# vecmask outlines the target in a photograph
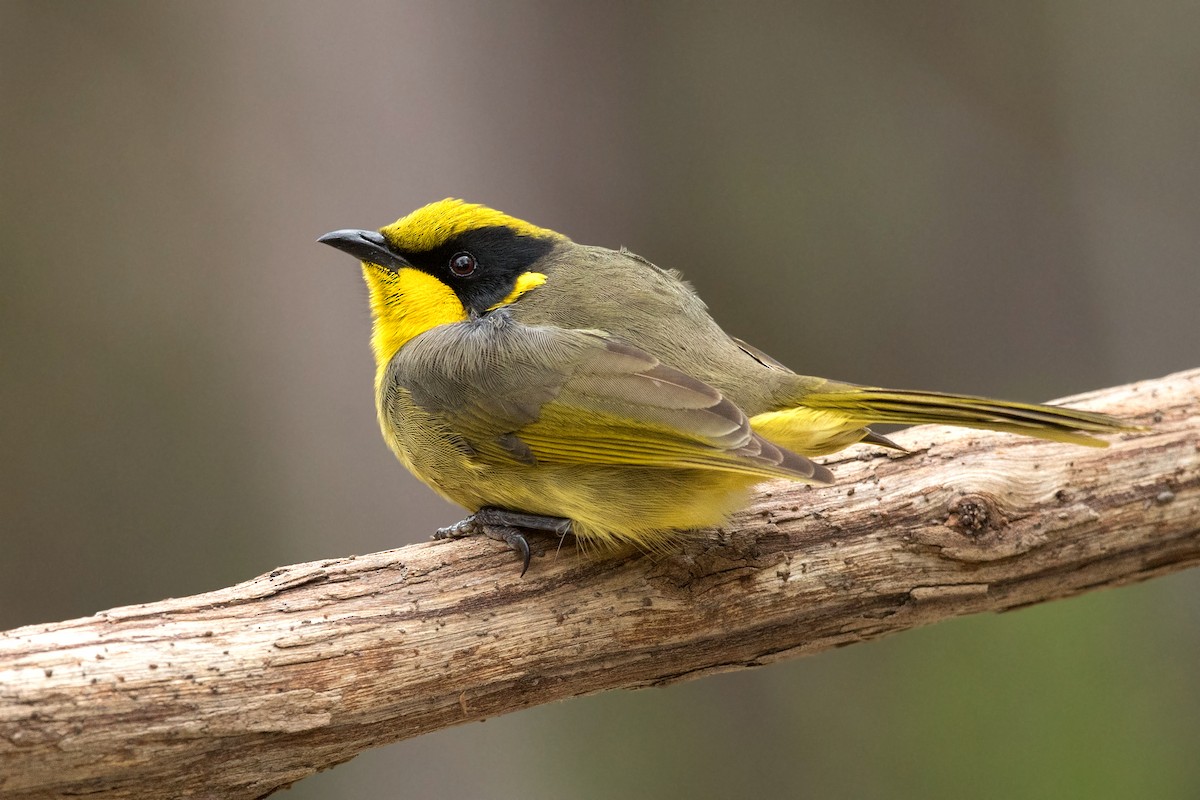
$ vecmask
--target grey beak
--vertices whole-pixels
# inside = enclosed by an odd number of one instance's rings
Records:
[[[317,241],[338,249],[362,261],[368,262],[390,270],[395,271],[411,266],[404,258],[392,250],[382,235],[377,232],[357,229],[341,229],[322,235]]]

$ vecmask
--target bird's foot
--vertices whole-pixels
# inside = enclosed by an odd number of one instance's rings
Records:
[[[541,532],[555,534],[560,538],[572,532],[571,519],[518,512],[492,507],[486,507],[453,525],[438,529],[433,538],[438,539],[461,538],[481,534],[498,541],[503,541],[522,558],[522,577],[528,569],[532,553],[526,534],[528,532]]]

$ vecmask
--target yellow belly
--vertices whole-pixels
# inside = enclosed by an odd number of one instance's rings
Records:
[[[410,403],[402,403],[403,420],[380,415],[381,428],[389,445],[409,470],[445,498],[474,512],[486,506],[572,519],[574,532],[584,546],[610,548],[629,543],[650,551],[663,550],[678,540],[681,531],[718,525],[747,501],[751,488],[763,479],[755,476],[709,469],[667,468],[543,463],[527,464],[495,451],[479,452],[456,437],[437,418]]]

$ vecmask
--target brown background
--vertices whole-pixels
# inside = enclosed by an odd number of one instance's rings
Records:
[[[401,546],[460,516],[405,474],[381,442],[373,415],[366,295],[352,262],[313,240],[334,227],[374,227],[448,194],[487,203],[592,244],[623,245],[688,274],[725,326],[803,372],[878,384],[966,391],[1037,400],[1199,365],[1196,320],[1200,279],[1200,5],[1164,2],[687,4],[482,3],[65,3],[0,1],[0,366],[0,628],[87,614],[105,607],[215,589],[287,563]],[[786,796],[1193,797],[1199,793],[1200,581],[1186,575],[998,617],[971,619],[774,667],[661,690],[612,694],[526,712],[377,750],[295,787],[289,798]]]

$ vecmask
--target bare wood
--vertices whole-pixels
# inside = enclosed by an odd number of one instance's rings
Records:
[[[1148,432],[1117,436],[1105,451],[1004,436],[922,426],[894,437],[915,452],[907,458],[866,449],[830,463],[840,483],[821,490],[774,483],[724,531],[702,539],[677,556],[657,560],[636,555],[588,559],[569,546],[538,560],[520,580],[512,552],[489,540],[421,544],[387,552],[284,567],[242,584],[206,594],[111,610],[86,618],[0,633],[0,795],[11,799],[82,794],[112,798],[259,797],[373,746],[540,703],[616,688],[662,684],[807,654],[964,614],[1002,610],[1152,577],[1200,563],[1200,369],[1071,399],[1071,403],[1152,425]]]

